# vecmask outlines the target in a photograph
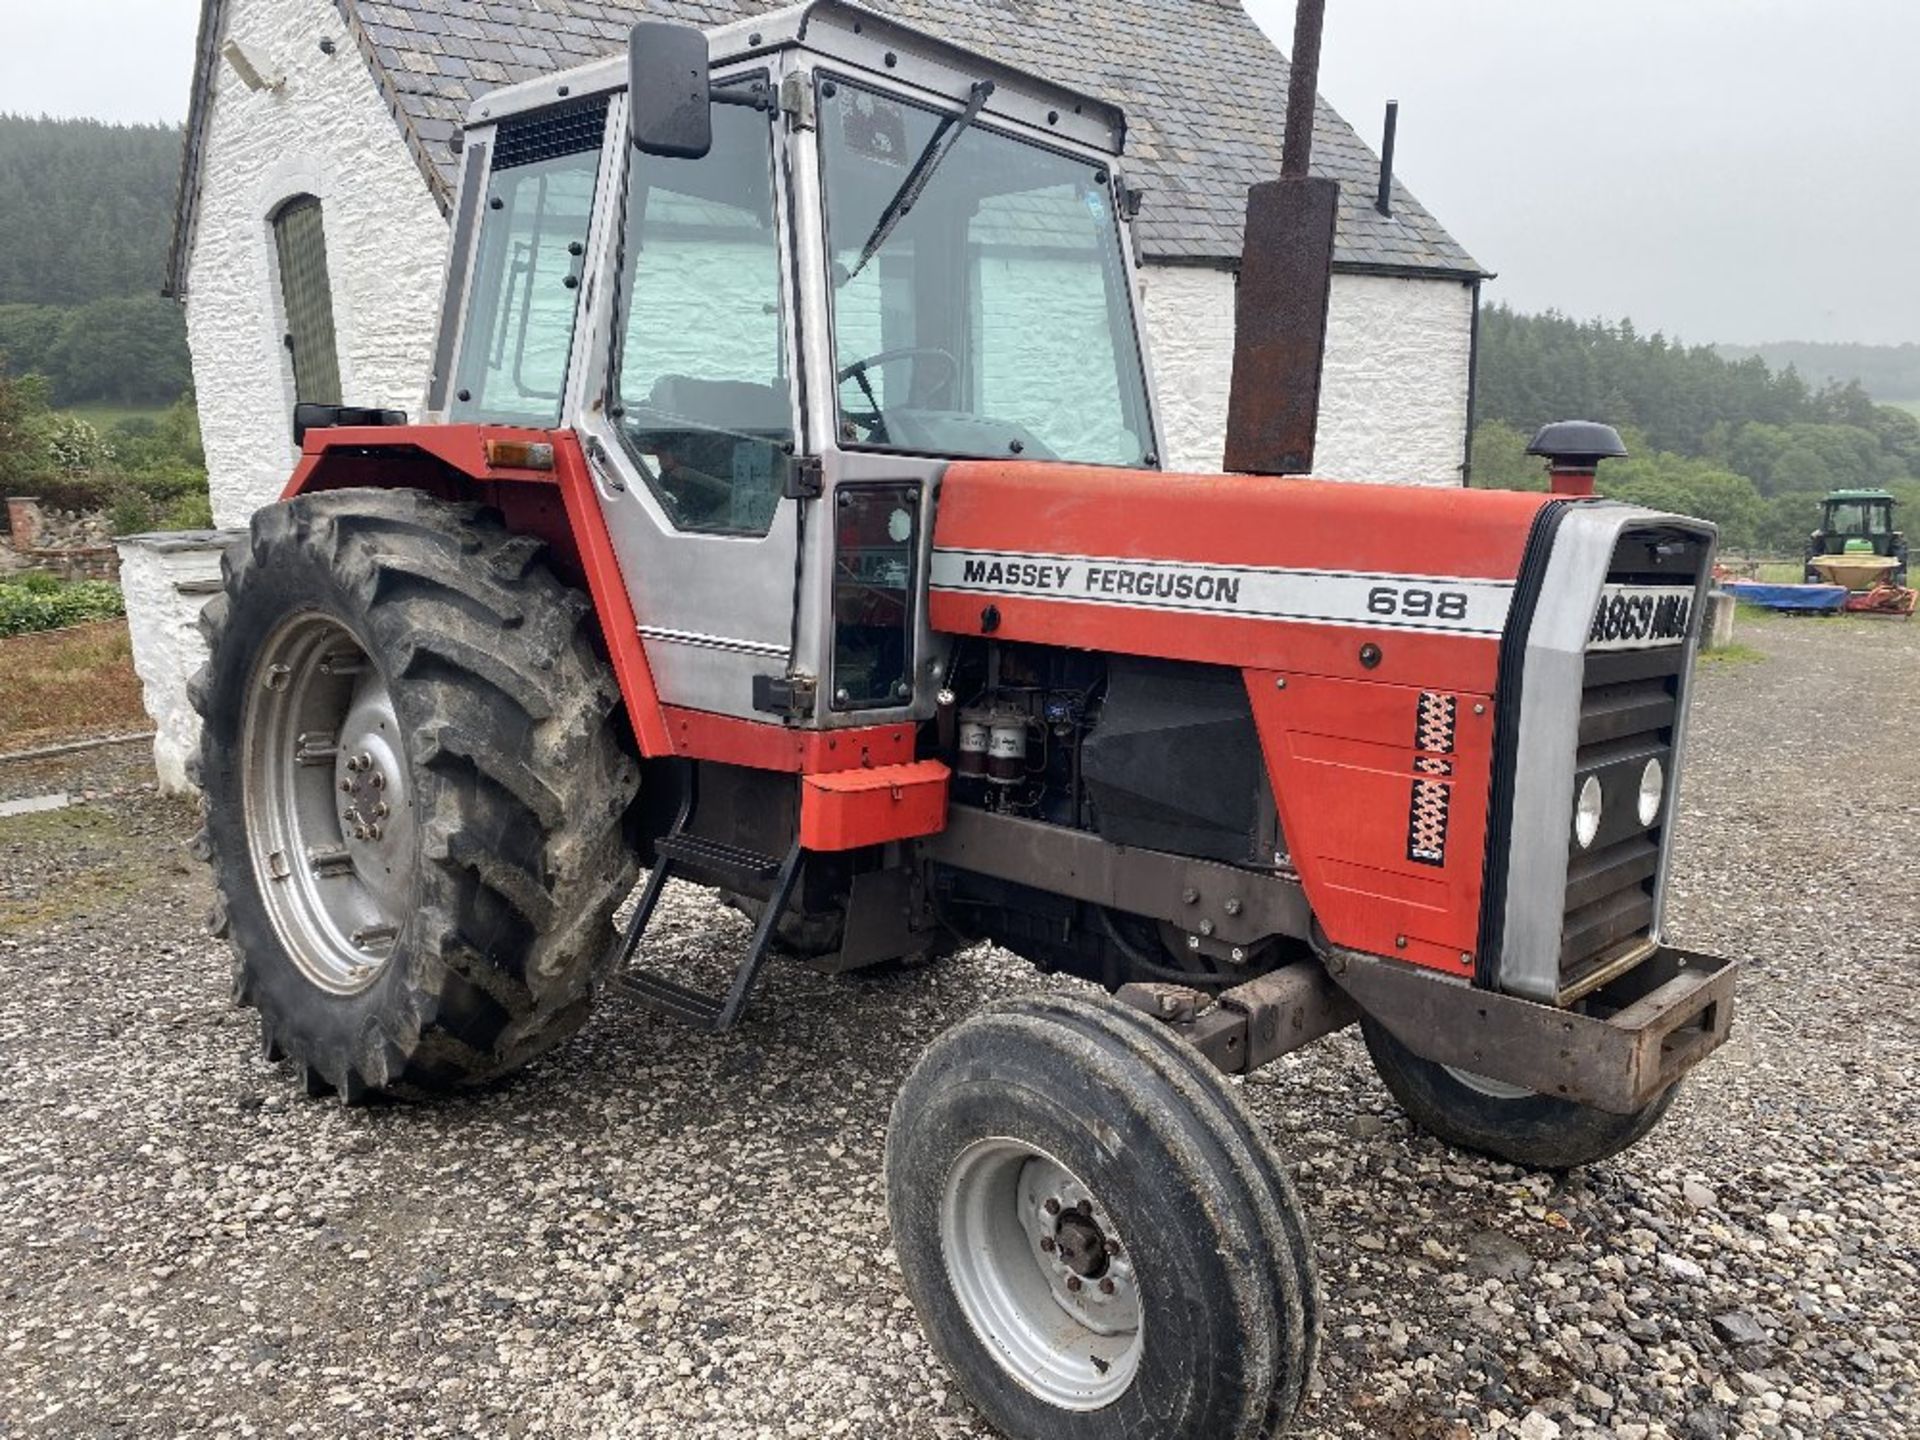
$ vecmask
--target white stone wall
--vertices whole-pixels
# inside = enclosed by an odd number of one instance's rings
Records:
[[[220,582],[220,554],[232,536],[202,533],[133,536],[120,542],[121,582],[125,595],[136,671],[142,683],[144,703],[157,728],[153,745],[158,784],[167,793],[191,793],[185,763],[199,745],[200,720],[187,699],[186,685],[207,658],[207,648],[198,628],[198,615]]]
[[[281,90],[250,92],[224,60],[213,68],[214,96],[186,289],[187,324],[216,521],[237,526],[284,487],[295,457],[290,430],[293,385],[268,218],[283,201],[306,192],[321,200],[344,401],[421,411],[431,359],[449,230],[338,12],[327,0],[236,0],[227,6],[226,34],[286,81]],[[321,38],[333,39],[335,54],[321,52]]]
[[[1331,477],[1429,485],[1459,484],[1465,443],[1473,300],[1471,286],[1448,280],[1411,280],[1342,273],[1333,277],[1315,473]],[[1234,277],[1224,269],[1148,266],[1142,272],[1145,317],[1170,468],[1217,472],[1222,462],[1234,329]]]

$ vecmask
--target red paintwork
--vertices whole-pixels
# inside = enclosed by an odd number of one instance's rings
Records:
[[[834,731],[805,730],[675,707],[665,707],[669,748],[665,753],[760,769],[806,774],[823,774],[897,764],[913,759],[916,733],[910,724]]]
[[[1596,472],[1593,468],[1564,468],[1554,467],[1549,472],[1549,490],[1553,495],[1565,498],[1591,498],[1595,496]]]
[[[1245,677],[1288,848],[1323,929],[1336,944],[1376,954],[1397,956],[1459,976],[1471,976],[1478,929],[1494,725],[1493,700],[1485,694],[1458,694],[1451,777],[1424,776],[1452,787],[1445,865],[1422,864],[1408,857],[1418,709],[1421,688],[1315,676],[1248,671]]]
[[[1181,475],[1018,462],[962,462],[949,467],[943,479],[934,539],[938,548],[996,550],[1258,566],[1510,580],[1517,575],[1532,519],[1551,496],[1531,493],[1379,486],[1269,477]],[[1002,619],[995,638],[1279,671],[1296,671],[1452,690],[1492,692],[1498,645],[1489,639],[1166,612],[1009,597],[993,599]],[[980,634],[981,597],[935,590],[928,605],[933,628],[960,634]],[[1370,671],[1359,660],[1360,647],[1370,641],[1382,647],[1381,664]]]
[[[1319,923],[1334,943],[1469,976],[1478,933],[1499,642],[1491,639],[997,596],[997,639],[1215,663],[1244,671],[1286,841]],[[965,462],[944,473],[934,540],[936,547],[1495,580],[1516,579],[1533,522],[1548,494],[1360,485],[1286,478],[1179,475],[1012,462]],[[1446,861],[1436,868],[1407,858],[1419,696],[1424,689],[1458,697],[1454,773],[1439,778],[1451,786]],[[983,596],[936,591],[929,598],[934,629],[980,634]],[[1359,651],[1370,642],[1381,650],[1377,667],[1363,665]]]
[[[638,629],[632,590],[621,571],[577,436],[571,430],[547,431],[492,425],[417,425],[400,427],[339,427],[307,431],[300,461],[281,499],[313,491],[357,487],[416,488],[447,500],[479,500],[500,510],[509,528],[544,540],[562,577],[588,590],[642,755],[698,759],[801,774],[898,763],[913,758],[912,728],[896,725],[819,733],[661,705]],[[488,467],[484,447],[488,440],[550,442],[556,451],[553,471]]]
[[[808,851],[837,852],[936,834],[945,829],[950,771],[943,762],[929,761],[806,776],[801,789],[800,845]]]

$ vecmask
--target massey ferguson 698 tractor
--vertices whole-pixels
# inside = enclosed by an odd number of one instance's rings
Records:
[[[218,931],[234,947],[238,995],[314,1093],[457,1088],[508,1073],[565,1040],[608,987],[716,1032],[738,1023],[769,960],[841,972],[989,941],[1095,985],[993,1004],[932,1043],[897,1097],[885,1167],[903,1280],[938,1350],[990,1422],[1017,1437],[1256,1437],[1284,1427],[1306,1386],[1319,1318],[1310,1240],[1281,1163],[1227,1081],[1357,1020],[1383,1080],[1414,1120],[1444,1140],[1545,1168],[1600,1160],[1645,1136],[1730,1026],[1734,965],[1667,946],[1662,913],[1710,526],[1590,498],[1592,466],[1618,443],[1602,426],[1548,427],[1552,495],[1346,485],[1308,480],[1337,194],[1307,172],[1318,7],[1304,4],[1282,177],[1251,194],[1225,474],[1168,474],[1138,316],[1119,110],[836,0],[821,0],[708,32],[642,23],[628,56],[493,93],[470,116],[427,424],[392,413],[300,407],[301,459],[281,502],[256,515],[204,617],[212,659],[195,683]],[[637,950],[668,876],[714,887],[758,926],[724,995],[636,968]],[[629,926],[614,923],[644,861],[651,873]]]

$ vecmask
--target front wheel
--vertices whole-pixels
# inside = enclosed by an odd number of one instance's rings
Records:
[[[1563,1170],[1599,1162],[1632,1147],[1656,1127],[1677,1097],[1677,1083],[1640,1110],[1620,1115],[1549,1096],[1422,1058],[1416,1055],[1373,1018],[1361,1022],[1366,1043],[1377,1073],[1405,1112],[1420,1128],[1449,1144],[1532,1169]]]
[[[1014,1440],[1113,1440],[1150,1435],[1165,1440],[1250,1440],[1282,1430],[1299,1405],[1312,1361],[1317,1310],[1312,1262],[1298,1200],[1248,1117],[1215,1074],[1179,1052],[1182,1042],[1110,1002],[1034,998],[995,1005],[938,1038],[912,1071],[894,1107],[886,1160],[889,1207],[902,1274],[934,1346],[985,1419]]]

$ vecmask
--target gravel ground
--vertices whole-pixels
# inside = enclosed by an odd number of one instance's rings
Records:
[[[507,1086],[453,1102],[350,1110],[305,1098],[257,1054],[252,1016],[229,1007],[224,953],[201,935],[207,884],[178,851],[190,814],[139,785],[139,750],[0,770],[0,798],[57,789],[93,799],[0,828],[0,1434],[850,1436],[982,1436],[916,1329],[889,1249],[879,1172],[888,1103],[919,1046],[991,995],[1048,984],[1008,957],[980,950],[932,971],[851,983],[778,970],[742,1032],[700,1038],[615,1000],[568,1049]],[[1409,1130],[1350,1037],[1339,1037],[1246,1082],[1245,1094],[1295,1168],[1327,1287],[1330,1331],[1301,1435],[1414,1437],[1895,1436],[1920,1432],[1918,1033],[1908,990],[1920,920],[1920,625],[1753,620],[1741,638],[1763,654],[1710,664],[1699,695],[1671,927],[1677,941],[1749,960],[1734,1040],[1691,1084],[1664,1127],[1629,1156],[1560,1181],[1454,1153]],[[745,943],[744,923],[695,891],[670,892],[648,959],[716,977]]]

